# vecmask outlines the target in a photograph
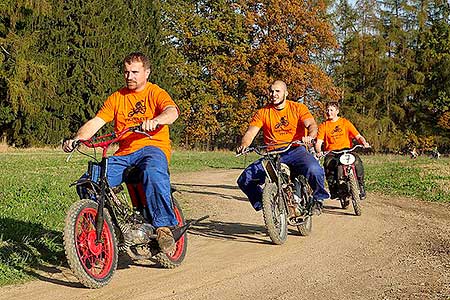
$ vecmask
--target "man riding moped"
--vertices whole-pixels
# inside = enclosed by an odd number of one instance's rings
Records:
[[[79,129],[74,137],[65,141],[62,149],[67,153],[73,150],[74,141],[90,139],[101,128],[108,122],[114,121],[114,132],[120,132],[127,128],[141,124],[141,130],[153,132],[151,139],[144,135],[138,133],[130,132],[124,135],[119,142],[119,147],[115,154],[108,159],[107,172],[107,179],[111,187],[119,186],[124,181],[124,172],[128,167],[137,166],[142,172],[142,179],[149,211],[152,218],[153,225],[156,229],[158,244],[163,252],[170,253],[175,247],[175,241],[171,229],[178,224],[172,205],[170,179],[168,169],[171,151],[168,125],[173,123],[178,117],[179,113],[178,107],[167,92],[155,84],[147,81],[150,71],[150,62],[144,54],[137,52],[128,55],[123,61],[123,72],[126,85],[108,97],[95,117],[88,121]]]
[[[282,81],[277,80],[270,86],[269,93],[269,103],[264,107],[258,110],[252,119],[246,132],[242,138],[241,144],[236,149],[236,153],[242,153],[250,146],[260,129],[263,129],[264,143],[269,146],[274,144],[289,143],[293,141],[300,140],[306,143],[310,143],[317,136],[317,125],[312,115],[306,106],[303,104],[287,100],[288,93],[286,84]],[[314,213],[320,214],[324,200],[329,198],[329,194],[324,187],[324,171],[316,159],[308,151],[304,146],[292,147],[292,148],[281,155],[281,162],[289,166],[292,176],[302,175],[305,176],[313,191],[314,205]],[[263,191],[262,186],[265,182],[266,178],[266,173],[260,159],[249,165],[242,173],[237,181],[238,185],[247,196],[254,209],[258,211],[262,209],[262,197]]]
[[[326,114],[327,120],[319,126],[315,148],[318,157],[323,157],[322,147],[323,145],[323,151],[331,151],[335,150],[348,149],[352,147],[352,140],[355,139],[365,147],[363,148],[369,148],[370,146],[366,140],[349,120],[338,116],[339,112],[339,104],[336,102],[329,102],[326,106]],[[324,158],[324,168],[332,199],[338,198],[336,176],[337,178],[337,167],[339,163],[339,155],[335,155],[331,153]],[[364,181],[364,171],[361,159],[356,153],[352,153],[355,157],[355,166],[359,187],[361,200],[365,199],[366,195]]]

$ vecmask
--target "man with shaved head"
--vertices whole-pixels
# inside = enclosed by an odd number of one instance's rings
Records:
[[[269,103],[264,107],[258,110],[251,120],[248,128],[242,139],[241,144],[237,147],[236,152],[241,153],[249,146],[262,128],[265,145],[270,145],[284,143],[288,143],[292,141],[300,140],[309,145],[317,135],[318,127],[313,116],[305,105],[294,101],[287,100],[288,93],[286,84],[283,81],[277,80],[269,87]],[[289,166],[291,171],[292,176],[304,175],[307,179],[313,191],[315,213],[320,214],[324,200],[329,198],[329,194],[324,187],[324,181],[325,177],[323,169],[313,155],[309,153],[304,146],[291,147],[291,149],[281,154],[281,161]],[[237,182],[242,191],[246,194],[254,209],[258,211],[262,209],[262,185],[265,181],[266,175],[260,159],[259,159],[246,168],[240,176]]]

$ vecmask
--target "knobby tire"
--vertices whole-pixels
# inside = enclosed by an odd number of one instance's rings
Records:
[[[183,236],[176,242],[176,246],[174,252],[167,254],[160,251],[155,257],[156,261],[163,267],[169,269],[171,269],[180,266],[186,255],[188,238],[187,237],[187,232],[185,232]],[[178,226],[182,226],[185,225],[185,219],[181,208],[177,200],[172,196],[173,205],[176,218],[178,222]]]
[[[74,203],[70,208],[66,217],[63,237],[66,256],[70,267],[74,274],[83,285],[90,288],[99,288],[105,286],[110,282],[117,267],[118,255],[117,242],[109,213],[104,208],[104,220],[102,234],[100,243],[96,243],[96,238],[95,221],[97,213],[97,203],[91,200],[84,199]]]
[[[306,203],[308,206],[311,198],[312,191],[308,184],[306,179],[304,176],[300,175],[298,179],[301,185],[301,198],[303,203]],[[303,223],[297,226],[297,230],[298,230],[301,236],[309,236],[312,230],[312,215],[307,215],[309,216],[306,216]]]
[[[287,213],[283,203],[278,192],[277,184],[273,183],[266,183],[266,184],[263,190],[262,204],[263,208],[263,214],[264,220],[268,234],[273,243],[279,245],[283,244],[287,239],[288,230],[287,223]]]
[[[349,184],[350,192],[352,199],[353,208],[354,208],[355,215],[360,216],[361,216],[362,212],[360,196],[359,195],[360,193],[357,180],[355,175],[351,172],[349,175]]]

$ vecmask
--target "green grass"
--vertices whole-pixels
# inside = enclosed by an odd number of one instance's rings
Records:
[[[413,160],[406,156],[382,155],[377,155],[373,156],[362,156],[365,165],[367,191],[372,191],[381,192],[386,194],[406,196],[417,198],[426,201],[450,202],[450,158],[445,158],[437,160],[422,156],[417,159]]]
[[[16,150],[6,153],[0,153],[0,286],[21,282],[40,277],[34,270],[54,266],[66,265],[62,241],[62,233],[66,211],[77,198],[75,189],[68,185],[80,176],[85,170],[88,158],[75,154],[69,163],[64,162],[67,155],[58,150]],[[375,191],[388,194],[409,196],[428,201],[450,202],[450,158],[435,160],[422,157],[414,161],[406,157],[376,155],[378,156],[363,156],[366,172],[367,190],[371,192]],[[203,170],[211,168],[243,168],[256,158],[256,155],[236,158],[232,152],[207,152],[175,151],[172,158],[171,169],[172,174]]]

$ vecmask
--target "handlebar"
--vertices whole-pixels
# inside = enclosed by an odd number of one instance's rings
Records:
[[[249,147],[245,148],[241,153],[236,154],[236,158],[242,155],[245,155],[251,152],[254,152],[262,156],[274,155],[286,152],[287,151],[293,146],[307,146],[307,144],[299,140],[295,140],[295,141],[272,144],[259,146]],[[266,151],[264,150],[270,147],[283,146],[285,145],[287,146],[281,148],[277,148],[273,150]]]
[[[102,148],[102,156],[105,157],[108,149],[110,145],[120,140],[125,134],[130,132],[139,133],[145,135],[150,138],[155,134],[162,129],[162,126],[158,127],[154,130],[150,132],[143,131],[141,125],[137,125],[135,126],[129,127],[119,132],[113,132],[100,136],[96,137],[96,136],[86,139],[74,140],[72,143],[72,149],[73,147],[72,153],[79,148],[80,145],[82,144],[90,148]]]
[[[323,156],[325,156],[331,153],[335,154],[339,154],[351,152],[358,148],[365,148],[363,145],[357,144],[358,145],[354,145],[352,148],[348,149],[336,150],[332,150],[324,152],[323,151]],[[367,147],[367,148],[371,148],[372,147]]]

